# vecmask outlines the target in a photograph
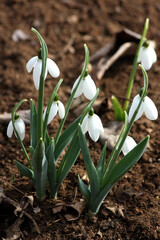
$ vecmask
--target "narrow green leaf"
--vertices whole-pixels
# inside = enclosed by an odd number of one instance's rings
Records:
[[[133,149],[125,156],[112,168],[110,172],[109,177],[106,177],[105,185],[104,183],[101,187],[101,189],[102,189],[95,199],[95,200],[90,208],[93,212],[97,213],[102,203],[102,202],[109,192],[113,186],[117,183],[120,178],[124,176],[126,172],[128,172],[131,167],[138,161],[144,152],[146,148],[149,138],[149,136],[148,136],[145,138]]]
[[[73,123],[69,125],[69,127],[65,129],[65,130],[60,137],[55,147],[55,160],[57,161],[60,155],[67,145],[68,145],[72,138],[75,132],[77,127],[78,127],[78,124],[80,120],[81,116],[77,118]]]
[[[124,111],[122,107],[121,106],[121,105],[118,100],[115,96],[112,96],[111,98],[113,106],[114,112],[115,117],[116,121],[124,121]]]
[[[34,182],[34,175],[33,171],[19,162],[15,160],[15,163],[21,175],[25,176],[29,178]]]
[[[88,188],[84,182],[83,182],[79,176],[78,174],[78,181],[80,190],[84,196],[87,202],[87,204],[89,204],[90,194],[91,194]]]
[[[79,140],[78,136],[77,131],[76,131],[68,148],[65,155],[64,156],[57,170],[57,181],[56,179],[57,185],[57,192],[61,184],[67,175],[72,166],[75,162],[80,152],[80,147]]]
[[[107,179],[107,185],[110,182],[116,182],[139,160],[144,152],[147,146],[149,140],[149,136],[146,136],[139,144],[126,155],[115,165],[113,167],[110,172],[109,177],[105,178]]]
[[[34,148],[31,146],[29,146],[29,150],[31,155],[32,158],[34,153]]]
[[[85,136],[82,131],[81,127],[79,124],[78,130],[79,136],[79,140],[82,153],[84,162],[86,168],[90,183],[91,195],[90,202],[94,201],[95,198],[98,193],[99,193],[100,189],[99,183],[98,176],[96,169],[90,155],[89,150],[87,144],[87,140],[86,142]]]
[[[96,168],[99,179],[101,179],[104,169],[104,166],[106,158],[106,152],[107,142],[105,142],[104,146],[101,153],[100,159],[98,163]]]
[[[46,156],[48,163],[48,174],[47,172],[49,184],[50,190],[50,194],[51,198],[54,198],[55,197],[54,192],[56,185],[56,164],[54,154],[54,148],[55,148],[54,144],[54,140],[52,139],[48,148],[46,152]]]
[[[37,114],[35,105],[33,100],[31,98],[30,103],[30,142],[31,140],[30,145],[35,149],[37,145]]]
[[[47,178],[47,160],[45,154],[45,146],[43,141],[42,138],[41,138],[34,152],[33,158],[32,160],[34,173],[35,179],[35,186],[37,194],[37,198],[42,201],[45,197],[46,182]]]

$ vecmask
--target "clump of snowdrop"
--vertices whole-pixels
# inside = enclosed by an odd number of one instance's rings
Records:
[[[149,43],[147,40],[140,49],[138,58],[138,62],[141,63],[145,70],[149,70],[152,66],[154,62],[155,63],[157,61],[157,57],[156,53],[154,49]]]
[[[16,114],[15,117],[15,123],[14,121],[15,127],[20,137],[21,141],[23,141],[25,137],[25,124],[23,120],[23,119],[20,118],[18,114]],[[16,137],[17,137],[16,132],[15,134],[14,130],[12,120],[11,120],[8,125],[7,130],[7,135],[10,139],[12,137],[13,133],[14,132]]]
[[[65,115],[65,109],[63,104],[59,99],[59,95],[57,94],[54,99],[53,103],[52,103],[48,119],[48,124],[51,122],[56,115],[58,112],[60,117],[62,119],[63,119]],[[44,111],[43,118],[44,119],[45,119],[47,108],[47,106]]]
[[[96,86],[93,80],[89,74],[87,73],[89,72],[87,72],[81,81],[78,87],[74,96],[74,98],[76,98],[83,94],[84,94],[85,97],[90,100],[93,99],[96,94]],[[77,85],[80,79],[80,75],[75,82],[72,89],[71,94],[73,91]]]
[[[128,135],[122,147],[122,151],[124,155],[128,154],[134,147],[136,147],[137,144],[133,138],[129,136]]]
[[[147,96],[146,96],[143,101],[134,120],[135,121],[139,119],[143,114],[144,113],[148,119],[152,120],[156,120],[158,117],[158,112],[156,107],[153,101]],[[130,121],[139,103],[141,98],[139,94],[134,97],[133,102],[129,111],[129,113],[128,120]]]
[[[37,90],[39,89],[40,77],[42,69],[42,62],[41,49],[40,49],[37,56],[32,57],[27,63],[26,67],[28,72],[30,73],[32,70],[33,68],[33,79],[35,87]],[[52,77],[56,78],[60,75],[60,71],[57,65],[54,61],[49,58],[48,57],[46,63],[45,78],[43,79],[47,79],[46,78],[48,71]]]
[[[84,134],[88,131],[89,135],[90,136],[92,140],[96,142],[99,138],[101,132],[102,134],[104,131],[103,126],[101,120],[98,115],[94,113],[94,110],[93,107],[85,117],[82,123],[82,130]]]

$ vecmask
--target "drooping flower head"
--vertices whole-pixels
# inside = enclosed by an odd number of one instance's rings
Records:
[[[93,99],[96,93],[96,86],[93,80],[90,75],[89,75],[87,71],[84,77],[81,81],[78,87],[74,96],[74,98],[76,98],[83,94],[84,94],[85,97],[90,100]],[[71,94],[77,85],[79,81],[80,77],[80,75],[75,82],[72,88]]]
[[[20,118],[18,114],[16,114],[15,117],[15,123],[14,121],[15,127],[22,141],[24,140],[25,134],[25,125],[24,121]],[[10,139],[12,137],[14,129],[13,126],[12,120],[11,120],[8,125],[7,130],[7,135]],[[16,137],[17,137],[16,133],[14,132]]]
[[[125,155],[131,151],[137,144],[133,138],[129,136],[128,135],[122,147],[122,151],[124,155]]]
[[[103,126],[101,120],[98,115],[95,114],[93,109],[93,107],[85,117],[83,120],[82,125],[82,130],[84,134],[88,131],[89,135],[90,136],[92,140],[96,142],[99,138],[100,133],[103,133],[104,131]]]
[[[143,101],[134,120],[135,121],[139,119],[143,114],[144,113],[148,119],[152,120],[156,120],[158,117],[158,112],[156,107],[153,101],[147,96],[146,96]],[[130,121],[140,101],[140,99],[141,99],[139,94],[135,96],[132,103],[131,107],[129,111],[128,121]]]
[[[151,45],[150,46],[147,40],[140,49],[139,55],[138,58],[138,62],[140,62],[144,68],[146,70],[148,70],[153,66],[151,65],[157,61],[157,57],[156,53],[154,49]]]
[[[26,67],[28,72],[30,73],[32,70],[33,68],[33,79],[35,87],[38,91],[39,87],[40,79],[42,68],[42,64],[41,49],[40,49],[37,56],[32,57],[27,63]],[[48,57],[46,63],[45,80],[48,72],[49,72],[52,77],[56,78],[60,75],[60,71],[58,67],[54,61],[49,58]]]
[[[65,109],[63,104],[60,100],[59,102],[59,96],[57,93],[51,106],[51,107],[48,119],[48,124],[51,122],[56,115],[57,113],[58,112],[61,119],[63,119],[65,115]],[[47,107],[46,107],[44,111],[43,118],[44,121],[46,115]]]

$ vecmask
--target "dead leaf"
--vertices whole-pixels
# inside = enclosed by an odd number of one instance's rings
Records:
[[[107,140],[107,147],[111,150],[112,150],[116,143],[120,134],[124,123],[122,122],[116,121],[112,121],[108,123],[107,127],[104,127],[104,133],[100,134],[100,141],[104,144]]]
[[[72,221],[77,220],[80,216],[85,206],[85,202],[83,201],[78,202],[73,204],[67,204],[63,202],[59,202],[55,204],[54,208],[52,210],[54,214],[59,213],[63,214],[63,215],[67,221]]]
[[[123,208],[124,210],[124,208],[120,206],[117,206],[113,207],[105,207],[117,216],[120,217],[122,217],[124,218]]]
[[[5,238],[9,240],[19,239],[19,236],[21,236],[21,230],[22,226],[21,226],[26,220],[29,227],[30,224],[30,227],[31,231],[40,234],[40,231],[35,221],[31,215],[26,211],[29,204],[29,203],[32,204],[32,199],[29,195],[29,197],[22,198],[21,203],[21,205],[10,198],[6,197],[3,193],[0,193],[0,216],[3,216],[5,221],[6,217],[7,218],[15,219],[15,215],[17,217],[14,223],[10,226],[6,226],[6,229],[4,229],[4,233],[6,233],[8,238]]]

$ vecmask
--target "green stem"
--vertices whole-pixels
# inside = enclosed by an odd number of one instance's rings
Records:
[[[127,90],[126,95],[126,99],[124,103],[124,111],[127,111],[129,104],[129,100],[131,96],[132,89],[134,81],[135,74],[137,65],[138,57],[140,49],[141,48],[144,41],[145,40],[149,25],[149,19],[147,18],[145,22],[144,28],[141,39],[138,46],[136,54],[134,59],[132,71],[130,76],[130,80],[129,81]]]

